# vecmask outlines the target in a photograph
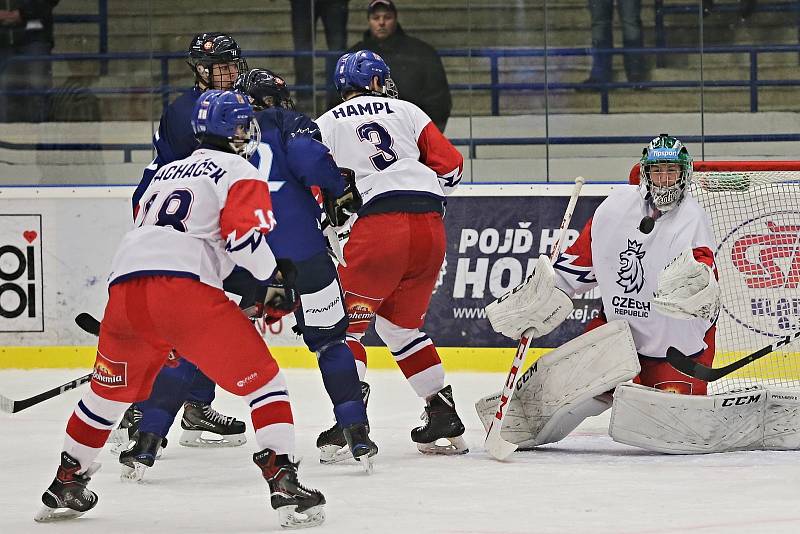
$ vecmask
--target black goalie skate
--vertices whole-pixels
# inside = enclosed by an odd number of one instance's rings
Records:
[[[275,451],[268,448],[253,454],[253,460],[260,469],[270,488],[270,501],[272,508],[278,511],[280,524],[283,528],[304,528],[316,526],[322,524],[325,519],[324,505],[326,501],[323,495],[320,491],[307,488],[299,483],[297,472],[298,464],[290,461],[287,455],[276,455]]]
[[[61,463],[55,478],[49,487],[42,495],[43,508],[33,517],[36,522],[47,522],[70,519],[78,517],[94,507],[98,501],[97,495],[85,487],[91,479],[91,475],[99,469],[100,464],[94,463],[84,474],[76,474],[81,468],[80,463],[66,452],[62,452]]]
[[[365,424],[353,424],[343,429],[343,433],[350,451],[354,459],[361,463],[367,473],[371,473],[373,469],[372,457],[378,453],[378,446],[369,438],[369,427]]]
[[[344,449],[348,444],[342,429],[336,422],[332,427],[322,432],[317,438],[316,445],[320,450],[320,463],[325,464],[336,463],[352,457],[349,450]],[[366,406],[367,406],[370,393],[370,387],[368,383],[360,381],[362,397]]]
[[[184,431],[179,441],[181,445],[192,447],[230,447],[239,446],[247,442],[244,433],[246,429],[245,423],[234,418],[220,414],[209,405],[188,400],[184,405],[184,410],[180,425]],[[219,439],[202,438],[203,432],[208,432],[218,435]]]
[[[159,451],[164,440],[162,437],[150,432],[137,432],[131,446],[126,450],[120,453],[119,461],[122,465],[120,480],[141,482],[146,469],[153,466],[158,456]]]
[[[413,429],[411,433],[412,440],[417,443],[418,451],[427,454],[466,454],[469,450],[463,438],[465,428],[456,411],[453,399],[451,386],[448,385],[428,400],[422,419],[426,421],[424,425]],[[435,442],[441,439],[449,440],[449,445],[439,445]]]

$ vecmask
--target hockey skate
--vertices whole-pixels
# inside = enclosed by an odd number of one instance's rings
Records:
[[[92,508],[98,503],[98,496],[86,487],[92,476],[101,466],[95,462],[84,474],[77,474],[81,467],[80,463],[66,452],[62,452],[61,463],[54,480],[42,496],[43,506],[33,519],[38,522],[49,522],[77,518]]]
[[[131,404],[124,414],[122,419],[116,429],[112,431],[108,441],[114,444],[110,451],[113,454],[118,456],[124,451],[132,447],[137,438],[139,425],[143,415],[141,411],[135,404]],[[168,439],[164,437],[155,457],[160,460],[163,449],[167,447]]]
[[[348,459],[352,457],[350,451],[346,449],[347,441],[341,427],[336,422],[332,427],[322,432],[317,439],[316,445],[320,450],[320,463],[325,464],[337,463]],[[360,382],[362,396],[365,406],[367,406],[370,393],[370,385],[364,381]]]
[[[325,519],[324,506],[326,502],[324,496],[320,491],[307,488],[301,485],[298,480],[297,473],[298,464],[290,461],[287,455],[276,455],[275,451],[268,448],[253,454],[253,460],[262,471],[262,475],[268,483],[270,490],[270,501],[272,508],[278,512],[281,527],[291,529],[312,527],[322,524]]]
[[[370,474],[373,470],[373,464],[372,457],[378,453],[378,446],[369,438],[369,427],[365,424],[353,424],[343,429],[343,434],[353,458],[362,465],[366,473]]]
[[[245,423],[232,417],[222,415],[209,405],[193,401],[187,401],[184,405],[184,410],[180,425],[184,431],[181,436],[179,443],[184,446],[193,447],[233,447],[243,445],[247,441],[244,433],[246,428]],[[206,438],[202,437],[203,431],[217,434],[220,438]]]
[[[130,443],[135,439],[135,435],[138,430],[139,423],[142,417],[142,413],[135,404],[131,404],[125,412],[118,426],[111,433],[109,437],[109,442],[113,443],[111,450],[112,454],[118,455],[125,449],[130,447]]]
[[[450,455],[467,453],[469,450],[463,438],[465,428],[456,411],[453,399],[451,386],[448,385],[441,390],[428,400],[425,410],[421,418],[425,424],[412,430],[411,435],[412,440],[417,443],[418,450],[425,454],[443,454]],[[447,445],[438,445],[436,440],[445,439],[450,443]]]
[[[162,437],[156,434],[147,432],[137,432],[131,446],[126,450],[120,453],[119,461],[122,465],[120,479],[123,481],[142,482],[145,470],[153,466],[156,460],[163,441]]]

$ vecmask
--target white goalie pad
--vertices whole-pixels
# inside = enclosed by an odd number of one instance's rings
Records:
[[[614,321],[581,335],[540,358],[519,377],[507,410],[501,433],[502,438],[523,448],[528,448],[561,440],[587,417],[600,414],[611,406],[611,397],[605,394],[619,384],[635,377],[641,370],[633,339],[627,321]],[[500,393],[478,400],[476,410],[487,431],[497,409]]]
[[[714,322],[719,312],[720,304],[720,291],[718,283],[711,268],[707,265],[694,259],[693,250],[690,248],[681,253],[659,274],[657,291],[652,302],[655,309],[661,313],[674,318],[683,319],[701,318]]]
[[[709,396],[682,395],[633,384],[624,384],[615,390],[609,434],[615,441],[657,452],[673,454],[696,454],[746,450],[795,450],[800,448],[800,396],[794,391],[768,390],[760,386]]]
[[[533,273],[524,282],[485,307],[486,315],[495,331],[512,339],[518,340],[529,327],[534,330],[533,337],[540,337],[549,333],[565,320],[573,308],[572,300],[562,291],[555,287],[555,272],[548,257],[540,254]]]

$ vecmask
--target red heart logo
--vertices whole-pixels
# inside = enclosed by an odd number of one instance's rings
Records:
[[[38,236],[37,232],[32,230],[28,230],[23,232],[23,237],[29,242],[27,243],[32,243]]]

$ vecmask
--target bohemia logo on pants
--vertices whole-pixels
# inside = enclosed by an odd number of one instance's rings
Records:
[[[363,296],[346,290],[345,295],[345,299],[349,321],[351,326],[359,325],[366,329],[374,316],[383,299],[379,298],[374,298]]]
[[[98,351],[93,373],[91,378],[99,385],[111,388],[124,387],[127,385],[127,363],[123,362],[117,362],[109,359]]]

